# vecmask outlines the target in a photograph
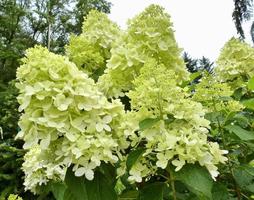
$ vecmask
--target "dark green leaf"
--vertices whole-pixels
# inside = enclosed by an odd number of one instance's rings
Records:
[[[207,113],[205,116],[205,118],[211,122],[211,123],[218,124],[218,123],[222,124],[224,122],[224,118],[220,112],[210,112],[212,113]]]
[[[239,166],[233,169],[233,175],[235,179],[235,180],[239,186],[240,186],[242,190],[248,191],[254,193],[254,167],[247,165],[241,165],[243,166]]]
[[[76,200],[89,200],[86,185],[87,179],[86,181],[84,177],[76,177],[73,173],[70,167],[67,171],[65,179],[65,182],[67,186],[67,190],[65,192],[64,196],[64,200],[71,200],[69,199]]]
[[[217,183],[214,183],[212,190],[212,194],[213,200],[228,200],[229,198],[229,194],[227,190],[227,187],[225,185],[215,182]]]
[[[99,172],[97,172],[96,171],[95,176],[93,181],[86,181],[86,186],[89,198],[88,200],[117,200],[117,196],[113,186],[109,184],[108,180],[106,179],[104,175]]]
[[[64,194],[64,200],[76,200],[76,199],[73,194],[73,193],[70,189],[66,189],[65,193]]]
[[[126,164],[127,170],[128,172],[131,168],[135,163],[142,155],[145,150],[146,149],[141,148],[137,148],[139,149],[136,149],[130,152],[127,158]]]
[[[236,120],[238,124],[242,127],[246,127],[249,126],[249,122],[250,123],[248,118],[242,114],[236,114],[233,118],[233,120]]]
[[[160,120],[159,118],[147,118],[145,119],[140,122],[139,123],[139,127],[141,131],[146,129],[150,128]]]
[[[239,126],[235,125],[228,125],[224,127],[226,128],[224,129],[228,130],[228,131],[233,133],[242,140],[245,141],[254,140],[254,133],[253,131],[249,131],[245,130]]]
[[[75,177],[75,176],[71,170],[72,169],[68,169],[65,181],[67,186],[67,189],[64,196],[64,200],[106,200],[104,199],[111,200],[117,200],[117,196],[114,190],[114,186],[109,183],[107,179],[100,171],[96,171],[95,174],[94,179],[91,181],[86,180],[84,177]]]
[[[166,184],[161,182],[155,182],[157,183],[152,183],[147,185],[143,188],[142,189],[139,193],[138,200],[163,200],[163,191],[165,186],[166,188]]]
[[[211,193],[213,182],[209,173],[206,169],[200,166],[196,165],[185,165],[180,171],[176,173],[175,174],[176,179],[180,181],[186,185],[190,191],[197,195],[200,199],[212,199],[212,193]]]
[[[134,190],[130,190],[125,192],[121,195],[120,194],[119,200],[137,200],[138,195],[138,191]]]
[[[109,183],[112,185],[114,185],[116,182],[116,168],[110,164],[105,164],[107,163],[102,162],[99,168],[100,172],[104,175],[108,182]]]
[[[240,100],[245,93],[246,91],[245,92],[243,88],[237,88],[239,89],[235,90],[233,95],[236,100]]]

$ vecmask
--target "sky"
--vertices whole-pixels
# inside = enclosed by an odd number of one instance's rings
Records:
[[[110,19],[114,21],[124,29],[125,29],[127,20],[133,17],[144,10],[148,6],[151,4],[157,4],[163,6],[167,12],[171,15],[171,19],[173,23],[176,38],[178,45],[191,55],[194,58],[200,58],[203,56],[207,57],[213,61],[219,56],[220,50],[227,41],[232,37],[237,35],[234,24],[232,20],[233,0],[109,0],[113,5],[111,9]],[[250,24],[246,23],[244,26],[245,30],[249,30]],[[250,37],[246,33],[247,40],[250,41]]]

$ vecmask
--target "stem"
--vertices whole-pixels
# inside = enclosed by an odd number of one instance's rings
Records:
[[[167,171],[169,172],[169,177],[170,175],[169,180],[172,190],[173,200],[177,200],[175,186],[174,180],[175,180],[172,172],[170,168],[169,167]]]
[[[177,200],[176,195],[176,193],[174,181],[172,178],[171,180],[170,180],[173,193],[173,199],[176,200]]]
[[[47,42],[48,40],[47,45],[48,50],[50,50],[50,35],[51,29],[50,30],[51,26],[51,25],[49,22],[48,29],[48,37]]]
[[[158,100],[158,104],[160,115],[160,119],[163,119],[163,114],[162,110],[161,101],[159,101],[163,98],[161,98],[161,94],[159,90],[157,94]],[[158,87],[159,89],[159,85],[156,78],[154,77],[157,89]]]
[[[233,171],[231,165],[231,163],[229,163],[229,167],[231,175],[233,178],[234,185],[235,191],[237,195],[237,199],[240,200],[241,200],[241,195],[242,197],[240,189],[237,187],[237,184],[233,176]]]
[[[47,37],[47,47],[49,51],[50,49],[50,45],[51,39],[50,34],[51,36],[51,14],[50,5],[50,1],[48,1],[47,6],[47,20],[48,24]]]
[[[239,188],[238,187],[233,175],[232,164],[228,155],[226,155],[229,164],[227,166],[231,176],[232,176],[232,177],[234,181],[234,189],[237,195],[237,199],[240,200],[241,200],[241,192]],[[219,120],[217,116],[216,118],[219,130],[221,134],[222,138],[222,145],[224,149],[228,149],[225,147],[228,145],[226,145],[224,132]],[[214,98],[213,101],[213,106],[215,111],[217,112],[217,109],[216,108]]]

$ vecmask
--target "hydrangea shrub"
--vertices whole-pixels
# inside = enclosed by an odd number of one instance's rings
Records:
[[[114,200],[121,199],[155,200],[172,199],[216,199],[217,191],[228,191],[215,180],[226,181],[223,172],[230,175],[231,179],[243,172],[233,164],[241,161],[232,157],[240,148],[237,138],[245,141],[254,139],[252,135],[251,119],[252,111],[246,111],[246,106],[240,99],[252,98],[254,88],[252,80],[253,72],[251,68],[252,48],[237,40],[233,39],[226,44],[217,62],[218,67],[214,75],[206,76],[194,87],[187,84],[192,82],[180,55],[181,51],[175,40],[170,16],[160,6],[151,5],[145,11],[128,21],[128,30],[122,30],[105,15],[93,10],[84,21],[82,35],[72,36],[66,50],[66,56],[56,55],[39,46],[27,50],[23,63],[17,71],[17,87],[20,93],[18,99],[20,105],[19,110],[22,114],[19,123],[21,130],[16,137],[24,140],[24,147],[27,151],[23,165],[26,189],[36,193],[44,186],[58,199]],[[234,190],[238,196],[241,183],[236,181],[234,186],[228,185],[229,190]],[[246,93],[236,99],[238,88],[245,88]],[[249,120],[246,126],[239,126],[239,117]],[[238,59],[235,55],[238,48],[242,49]],[[224,141],[228,137],[231,143]],[[253,151],[248,153],[251,159]],[[55,190],[55,183],[60,184]],[[59,189],[63,195],[59,197]],[[250,60],[245,62],[245,56]],[[242,68],[248,64],[249,68]],[[238,79],[242,81],[240,85]],[[130,106],[126,107],[127,102]]]

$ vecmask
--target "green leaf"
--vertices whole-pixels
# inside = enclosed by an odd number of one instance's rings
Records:
[[[111,200],[117,200],[117,196],[114,190],[114,186],[110,184],[109,183],[107,179],[100,171],[96,171],[95,174],[94,179],[91,181],[86,180],[84,177],[76,177],[69,167],[67,172],[65,181],[67,186],[67,190],[65,192],[64,196],[64,200],[106,200],[104,199]]]
[[[64,195],[66,190],[66,186],[62,183],[54,183],[52,184],[51,185],[51,190],[56,200],[64,200]]]
[[[198,165],[192,165],[191,164],[184,166],[179,172],[175,173],[175,175],[176,179],[180,181],[186,185],[190,191],[197,195],[200,199],[212,199],[212,195],[211,191],[212,191],[213,182],[209,173],[206,169]]]
[[[191,74],[190,77],[190,82],[194,81],[194,80],[202,75],[202,71],[198,71],[196,72]]]
[[[224,118],[221,112],[209,112],[211,113],[207,113],[205,116],[205,118],[211,122],[212,123],[216,124],[221,123],[221,125],[224,121]]]
[[[141,131],[146,129],[150,128],[160,120],[159,118],[147,118],[145,119],[140,122],[139,123],[139,127]]]
[[[244,88],[239,88],[235,90],[233,95],[236,100],[240,100],[245,93],[246,92],[242,89]]]
[[[244,100],[241,102],[245,107],[249,109],[254,110],[254,98],[251,99],[245,100]]]
[[[127,170],[128,172],[131,168],[135,163],[142,155],[145,150],[144,148],[139,148],[137,149],[136,149],[130,152],[127,158],[126,164]]]
[[[65,179],[65,182],[67,186],[67,190],[65,192],[64,196],[64,200],[88,200],[88,194],[86,186],[86,182],[87,182],[84,177],[76,177],[72,171],[70,167],[67,171]]]
[[[86,181],[86,186],[89,198],[87,199],[90,200],[117,200],[117,196],[115,190],[114,191],[114,186],[110,185],[108,181],[103,174],[99,172],[95,172],[95,176],[93,181]]]
[[[229,194],[227,190],[227,187],[224,185],[220,183],[217,183],[217,182],[213,185],[212,192],[212,196],[214,200],[228,200],[229,198]]]
[[[233,120],[237,121],[237,122],[241,127],[245,128],[245,127],[249,126],[250,122],[248,118],[247,117],[240,113],[238,114],[237,114],[232,118],[229,120]]]
[[[64,200],[76,200],[76,199],[73,194],[73,193],[70,189],[66,189],[65,193],[64,194]]]
[[[121,195],[120,194],[119,200],[137,200],[138,195],[138,191],[134,190],[129,190],[125,192]]]
[[[140,190],[139,195],[137,200],[163,200],[163,193],[164,189],[166,186],[166,184],[162,182],[155,182],[157,183],[153,183],[146,185],[146,186]]]
[[[254,193],[254,167],[247,165],[243,165],[241,166],[237,166],[237,167],[233,169],[233,174],[234,178],[237,183],[241,188],[243,190],[248,191]]]
[[[254,90],[254,77],[253,77],[248,81],[248,85],[247,85],[249,90]]]
[[[102,162],[99,168],[100,172],[104,175],[110,185],[115,185],[116,181],[116,168],[110,164],[105,164],[107,163]]]
[[[120,177],[118,180],[117,178],[117,181],[115,185],[115,188],[114,188],[117,194],[120,195],[123,193],[124,190],[125,192],[126,188],[121,179]]]
[[[196,81],[194,80],[202,76],[202,71],[197,71],[199,72],[192,73],[190,76],[190,77],[188,81],[184,81],[181,85],[182,88],[188,85],[194,81]]]
[[[249,131],[245,130],[239,126],[235,125],[229,125],[225,126],[225,129],[228,130],[228,131],[233,133],[242,140],[245,141],[254,140],[254,131]]]

